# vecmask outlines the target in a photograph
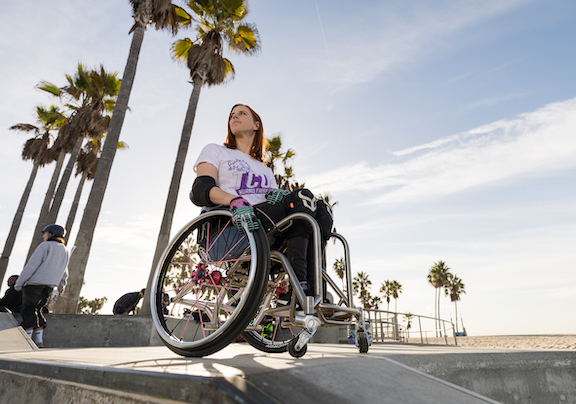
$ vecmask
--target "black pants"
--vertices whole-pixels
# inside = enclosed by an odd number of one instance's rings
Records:
[[[255,206],[255,212],[267,233],[272,229],[274,225],[291,213],[300,212],[307,213],[317,221],[321,228],[323,241],[327,241],[330,236],[333,222],[330,208],[322,201],[316,201],[314,196],[308,189],[300,189],[292,192],[275,205],[271,205],[265,202]],[[313,256],[312,227],[304,220],[295,220],[289,228],[283,231],[278,243],[286,242],[286,255],[295,272],[299,282],[307,281],[308,290],[312,292],[314,285],[314,265],[309,258]]]
[[[37,328],[46,327],[46,321],[44,314],[47,310],[49,299],[53,290],[53,286],[39,285],[28,285],[23,288],[21,316],[22,316],[22,325],[24,329]]]

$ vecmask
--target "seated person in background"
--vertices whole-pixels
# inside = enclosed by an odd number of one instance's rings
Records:
[[[142,289],[141,291],[137,292],[126,293],[117,300],[114,305],[113,310],[113,314],[135,314],[135,309],[139,302],[143,297],[146,289]]]
[[[8,278],[7,282],[8,288],[5,293],[4,297],[0,298],[0,312],[5,312],[7,308],[14,313],[19,313],[22,303],[22,292],[15,290],[14,286],[18,278],[18,275],[13,275]]]

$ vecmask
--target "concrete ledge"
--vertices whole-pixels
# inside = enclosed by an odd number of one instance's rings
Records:
[[[46,314],[48,324],[44,332],[44,346],[52,348],[112,347],[158,346],[162,343],[153,326],[151,316],[109,315],[84,315],[62,314]]]
[[[395,360],[413,368],[498,401],[504,403],[576,403],[576,351],[525,351],[517,350],[510,352],[488,353],[474,353],[431,355],[394,355],[389,357]]]
[[[225,404],[240,403],[253,404],[272,401],[258,390],[238,380],[229,381],[222,377],[204,377],[108,368],[36,361],[4,360],[0,358],[0,403],[11,404],[17,402],[24,402],[32,404],[61,403],[115,403],[169,403],[184,402],[188,403]]]
[[[152,317],[144,315],[83,315],[61,314],[46,314],[48,324],[44,332],[44,346],[50,348],[73,348],[159,346],[163,344],[154,327]],[[346,343],[346,327],[321,327],[314,336],[311,342],[320,343]]]
[[[63,403],[90,404],[98,403],[103,404],[140,404],[144,402],[152,404],[166,404],[174,401],[148,397],[138,394],[127,393],[69,382],[61,381],[50,378],[35,376],[14,372],[0,370],[0,404],[12,404],[16,402],[25,402],[29,404]],[[34,392],[29,395],[25,392]]]

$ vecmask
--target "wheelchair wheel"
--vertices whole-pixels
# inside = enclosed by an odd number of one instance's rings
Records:
[[[155,273],[152,305],[152,315],[157,331],[165,345],[173,351],[184,356],[199,357],[211,354],[225,347],[237,337],[254,316],[265,290],[270,264],[268,241],[262,228],[252,233],[240,233],[231,222],[231,214],[227,211],[211,211],[203,214],[189,223],[176,235],[163,254]]]
[[[293,357],[298,358],[304,356],[307,351],[307,344],[303,346],[300,350],[296,350],[296,344],[298,340],[294,338],[290,343],[288,347],[289,354]]]
[[[288,327],[289,314],[290,306],[286,306],[285,310],[280,313],[274,311],[277,306],[275,295],[281,292],[276,293],[276,289],[282,285],[288,285],[288,277],[284,271],[272,271],[269,277],[268,286],[257,313],[261,315],[263,311],[264,313],[262,320],[258,321],[256,317],[242,334],[243,339],[255,348],[261,351],[269,353],[283,353],[287,351],[289,343],[303,331],[303,328]]]
[[[367,336],[365,332],[359,332],[358,335],[358,344],[359,352],[362,353],[367,353],[369,348]]]
[[[302,332],[302,328],[286,328],[282,327],[282,319],[278,317],[266,318],[261,331],[246,331],[242,333],[243,339],[255,348],[261,351],[269,353],[283,353],[287,351],[290,342]]]

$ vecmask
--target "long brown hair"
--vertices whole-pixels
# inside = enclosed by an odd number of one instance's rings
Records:
[[[65,242],[64,238],[58,236],[54,236],[52,233],[49,233],[50,235],[47,241],[55,241],[61,244],[65,244]]]
[[[243,104],[237,104],[232,107],[230,112],[227,127],[228,127],[226,140],[224,144],[227,148],[232,149],[237,149],[237,145],[235,137],[231,131],[230,124],[230,116],[234,108],[238,106],[243,106],[247,108],[251,113],[253,117],[254,121],[259,123],[252,146],[251,145],[250,156],[263,163],[264,150],[266,142],[262,121],[260,117],[250,106]]]

